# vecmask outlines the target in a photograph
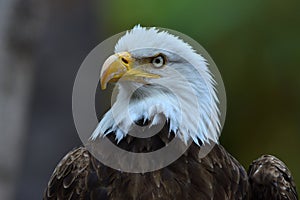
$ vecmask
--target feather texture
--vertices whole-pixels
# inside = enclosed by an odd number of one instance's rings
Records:
[[[294,181],[290,171],[282,161],[275,157],[271,155],[265,155],[252,162],[249,168],[249,181],[251,185],[251,192],[253,196],[253,199],[261,200],[266,199],[270,197],[275,200],[282,200],[286,199],[293,200],[297,200],[298,198]]]
[[[252,163],[249,169],[248,176],[242,166],[220,145],[215,145],[209,154],[203,158],[199,157],[200,148],[196,144],[192,144],[185,154],[169,166],[159,170],[142,174],[131,173],[127,173],[113,169],[104,165],[92,156],[86,148],[81,147],[70,152],[62,159],[54,171],[50,179],[44,194],[43,200],[66,199],[91,199],[104,200],[108,199],[112,200],[168,200],[172,199],[201,200],[211,199],[222,200],[250,199],[257,200],[267,199],[278,200],[288,199],[291,200],[297,200],[298,198],[296,187],[290,172],[283,162],[273,156],[263,156]],[[171,140],[161,133],[149,139],[135,138],[131,136],[126,136],[126,139],[117,144],[112,135],[108,136],[110,140],[120,147],[126,150],[139,153],[153,151],[162,147]],[[163,130],[167,133],[167,129]]]
[[[197,144],[192,144],[188,151],[172,164],[160,170],[149,172],[143,174],[127,173],[116,170],[102,164],[98,161],[83,147],[74,150],[67,154],[58,165],[53,174],[44,195],[44,199],[96,199],[100,200],[105,199],[123,200],[125,199],[142,200],[161,199],[159,200],[180,199],[199,199],[203,200],[208,199],[247,199],[249,190],[247,175],[243,167],[220,145],[216,145],[210,153],[204,158],[199,157],[200,150]],[[165,132],[151,138],[151,140],[147,139],[133,138],[127,140],[123,140],[117,144],[111,134],[110,139],[121,148],[138,153],[152,151],[165,145],[165,141],[171,139],[166,139],[167,129],[164,129]],[[150,143],[150,149],[146,148]]]

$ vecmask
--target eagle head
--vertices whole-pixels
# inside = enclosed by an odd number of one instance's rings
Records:
[[[216,83],[208,67],[206,60],[199,54],[187,43],[178,37],[171,34],[165,31],[161,31],[156,28],[145,28],[137,25],[120,38],[115,47],[115,54],[111,55],[103,64],[100,76],[101,89],[106,89],[107,83],[115,82],[118,89],[117,97],[110,110],[104,115],[91,137],[93,140],[99,137],[109,134],[115,134],[115,138],[119,142],[137,125],[137,121],[144,121],[150,127],[168,122],[169,133],[174,134],[186,143],[191,139],[198,145],[212,142],[218,143],[220,128],[220,115],[218,105],[219,101],[216,92],[215,87]]]

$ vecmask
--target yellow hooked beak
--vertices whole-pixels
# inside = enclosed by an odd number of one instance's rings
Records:
[[[123,53],[117,53],[109,57],[104,63],[102,68],[100,77],[101,79],[101,86],[102,90],[106,89],[107,83],[110,82],[116,82],[121,78],[125,80],[140,82],[142,82],[144,77],[145,78],[159,78],[160,76],[158,75],[149,73],[142,70],[134,67],[134,58],[131,57],[130,53],[126,52],[121,52]]]

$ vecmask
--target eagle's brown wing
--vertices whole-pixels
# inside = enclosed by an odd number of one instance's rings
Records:
[[[101,166],[97,160],[93,158],[90,154],[84,147],[80,147],[68,153],[59,163],[55,169],[48,183],[48,185],[44,193],[43,199],[52,200],[61,199],[59,200],[70,199],[99,199],[103,200],[108,199],[107,195],[108,189],[100,185],[101,178],[98,172],[103,171],[103,170],[97,168]]]
[[[252,199],[259,200],[271,199],[274,200],[281,200],[285,199],[292,200],[297,200],[298,196],[296,191],[296,187],[290,172],[286,165],[281,161],[277,158],[271,155],[265,155],[254,161],[250,166],[249,171],[248,169],[249,182],[251,186]]]

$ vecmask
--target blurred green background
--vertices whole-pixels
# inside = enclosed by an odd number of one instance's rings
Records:
[[[130,28],[136,25],[164,27],[176,30],[186,34],[198,41],[209,53],[217,65],[222,75],[227,94],[227,117],[221,138],[221,142],[231,154],[235,157],[247,168],[252,161],[263,154],[272,154],[283,160],[292,172],[299,187],[300,181],[300,100],[300,1],[169,1],[145,1],[141,0],[127,1],[113,1],[105,6],[96,6],[99,21],[106,27],[107,36]]]
[[[300,78],[300,1],[279,1],[275,0],[257,1],[157,1],[133,0],[129,1],[117,0],[106,1],[56,0],[37,1],[33,0],[1,0],[0,5],[0,127],[1,132],[0,149],[0,199],[40,199],[52,172],[59,161],[68,151],[81,144],[75,129],[72,117],[72,88],[76,73],[86,55],[99,43],[114,34],[130,29],[135,25],[163,27],[176,30],[190,36],[201,44],[215,61],[223,78],[227,94],[227,115],[225,125],[220,139],[223,146],[247,169],[251,162],[263,154],[272,154],[283,160],[292,172],[299,190],[300,182]]]

